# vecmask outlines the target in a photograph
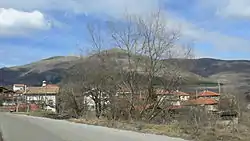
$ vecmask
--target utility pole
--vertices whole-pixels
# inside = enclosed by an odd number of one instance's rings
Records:
[[[47,112],[47,84],[45,87],[45,109]]]
[[[221,90],[220,81],[218,79],[218,84],[219,94],[221,94]]]

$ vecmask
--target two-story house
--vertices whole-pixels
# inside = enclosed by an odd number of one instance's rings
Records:
[[[213,111],[218,111],[218,101],[214,100],[216,99],[210,98],[206,98],[202,97],[200,98],[194,99],[187,101],[187,104],[185,105],[190,106],[199,106],[204,107],[206,111],[211,111],[215,112]]]
[[[193,99],[188,101],[187,104],[190,106],[200,106],[205,107],[205,110],[210,111],[218,111],[218,106],[220,98],[220,94],[210,91],[206,90],[203,91],[199,93],[195,95],[197,96]]]
[[[46,84],[45,80],[44,82],[43,80],[42,86],[29,86],[16,84],[13,86],[13,90],[14,88],[16,92],[22,93],[22,97],[26,103],[30,103],[35,102],[33,103],[45,102],[47,106],[48,105],[49,105],[53,107],[56,105],[56,96],[58,95],[59,91],[59,86],[51,84]],[[23,88],[25,89],[22,89]]]
[[[26,89],[26,85],[24,84],[14,84],[13,87],[13,91],[24,91]]]
[[[221,100],[220,99],[220,95],[221,94],[217,93],[211,91],[205,90],[201,92],[196,96],[199,98],[211,98],[216,100],[217,101]]]
[[[163,103],[167,104],[165,103],[167,103],[174,106],[179,106],[183,103],[182,102],[189,100],[190,96],[190,95],[184,92],[182,92],[178,90],[170,92],[165,90],[159,89],[157,91],[156,89],[157,99]]]

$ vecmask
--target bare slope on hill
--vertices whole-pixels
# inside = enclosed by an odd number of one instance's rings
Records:
[[[59,83],[62,78],[65,71],[66,70],[73,66],[79,59],[79,57],[71,56],[55,56],[57,57],[53,57],[36,62],[31,63],[26,65],[0,69],[0,84],[5,85],[9,85],[15,83],[24,83],[36,85],[40,84],[42,80],[46,80],[52,83],[57,83],[58,81]]]
[[[66,76],[68,71],[75,68],[80,65],[85,65],[81,63],[91,58],[95,57],[95,53],[91,56],[85,57],[83,60],[78,57],[74,56],[59,56],[53,57],[29,64],[26,65],[0,69],[0,85],[7,85],[15,83],[25,83],[35,85],[40,85],[42,80],[46,80],[51,83],[59,83]],[[220,80],[222,82],[237,86],[238,87],[247,87],[250,83],[250,61],[242,60],[221,60],[206,58],[201,59],[191,60],[163,60],[169,62],[174,62],[178,61],[184,65],[191,62],[192,66],[186,69],[183,69],[181,73],[182,76],[187,83],[193,83],[208,82]],[[127,62],[126,56],[124,51],[114,49],[109,51],[109,57],[116,61],[122,66],[126,66]],[[89,67],[87,65],[82,67]]]
[[[201,76],[206,77],[226,83],[240,89],[244,88],[245,89],[249,89],[247,85],[250,85],[250,61],[246,60],[222,60],[207,58],[202,58],[204,59],[199,59],[195,61],[195,67],[193,67],[190,71]]]

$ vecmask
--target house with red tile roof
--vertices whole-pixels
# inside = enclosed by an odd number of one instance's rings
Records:
[[[175,96],[180,100],[186,101],[187,100],[190,98],[190,95],[184,92],[178,90],[169,92],[169,91],[158,89],[157,88],[156,93],[158,96],[167,96],[172,97],[170,96]]]
[[[23,98],[26,102],[30,103],[34,102],[37,103],[41,101],[43,101],[48,105],[55,107],[56,103],[56,99],[57,95],[59,92],[59,86],[54,84],[46,84],[46,80],[45,82],[44,80],[41,86],[28,86],[24,84],[14,84],[13,87],[13,92],[14,90],[16,94],[22,95],[22,100]]]
[[[200,97],[201,98],[194,99],[187,101],[188,102],[184,105],[191,106],[201,106],[206,107],[204,108],[208,111],[218,111],[218,101],[212,98]]]
[[[27,87],[24,93],[23,94],[27,102],[38,101],[36,102],[41,101],[45,101],[47,104],[55,106],[56,104],[56,97],[59,92],[59,86],[52,86],[54,87],[46,86],[43,86],[39,87]]]
[[[0,98],[3,102],[4,107],[6,105],[15,105],[15,104],[17,101],[19,97],[19,94],[15,93],[14,91],[4,87],[0,87]]]
[[[190,95],[184,92],[178,91],[178,90],[170,92],[165,90],[159,89],[157,89],[156,92],[158,100],[166,102],[166,101],[170,101],[172,105],[181,105],[182,102],[185,101],[189,100],[190,96]]]
[[[217,93],[211,91],[205,90],[201,92],[200,92],[197,97],[200,98],[212,98],[218,101],[219,101],[220,97],[220,95],[221,94]]]

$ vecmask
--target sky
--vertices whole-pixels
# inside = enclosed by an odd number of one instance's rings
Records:
[[[250,60],[250,0],[156,0],[24,0],[20,1],[14,0],[0,0],[0,67],[5,67],[25,64],[52,56],[79,55],[81,49],[88,50],[88,43],[86,39],[87,34],[86,25],[91,22],[104,23],[111,21],[122,21],[125,13],[143,16],[161,9],[165,13],[169,26],[179,26],[182,36],[187,37],[192,41],[195,55],[198,58],[205,57],[231,60],[238,59]]]

